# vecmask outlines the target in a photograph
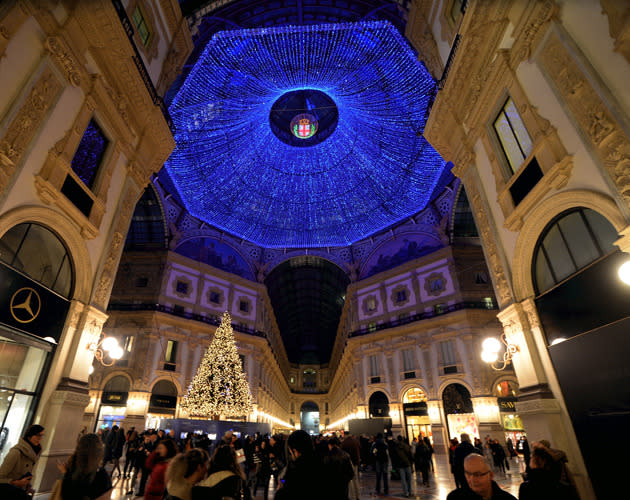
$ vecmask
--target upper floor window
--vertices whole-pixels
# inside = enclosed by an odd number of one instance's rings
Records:
[[[439,342],[439,346],[442,364],[443,366],[447,366],[456,365],[456,358],[453,343],[450,339],[446,341]]]
[[[214,291],[210,291],[209,294],[209,301],[212,303],[219,304],[221,301],[221,296],[219,292]]]
[[[553,220],[542,233],[536,246],[533,263],[534,283],[537,294],[544,292],[615,249],[614,242],[617,238],[617,232],[607,219],[595,211],[583,207],[565,212]]]
[[[166,363],[176,364],[177,349],[178,347],[178,342],[173,340],[168,340],[165,353],[165,359]]]
[[[450,9],[450,16],[453,22],[455,23],[458,21],[462,14],[462,8],[464,1],[465,0],[453,0]]]
[[[71,162],[71,168],[86,186],[91,190],[94,186],[98,171],[106,151],[109,141],[100,127],[93,118],[91,119],[85,131],[77,149]]]
[[[403,363],[403,371],[407,372],[415,370],[415,358],[413,349],[406,349],[402,351]]]
[[[369,358],[370,372],[370,376],[372,377],[379,376],[380,374],[380,364],[378,360],[378,355],[370,355]]]
[[[142,12],[139,6],[137,6],[134,11],[132,17],[138,33],[143,44],[146,47],[150,41],[151,35],[148,25]]]
[[[395,299],[397,304],[398,303],[403,302],[407,300],[407,291],[408,290],[404,289],[396,292]]]
[[[505,157],[513,174],[522,166],[524,161],[532,151],[532,142],[528,132],[523,122],[511,97],[509,97],[500,111],[493,124],[493,126]]]
[[[250,308],[250,304],[248,301],[244,300],[240,300],[239,303],[239,310],[242,312],[248,313]]]

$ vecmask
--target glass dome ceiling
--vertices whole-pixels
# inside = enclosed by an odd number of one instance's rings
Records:
[[[347,246],[424,209],[446,165],[422,135],[430,105],[436,91],[436,83],[397,30],[387,21],[299,26],[227,31],[215,34],[173,100],[170,111],[176,126],[176,147],[165,167],[189,213],[223,230],[264,247],[308,247]],[[336,124],[324,139],[311,141],[326,127],[319,128],[306,145],[294,145],[280,139],[274,130],[280,121],[273,119],[272,107],[284,96],[300,91],[328,96],[337,111]],[[326,125],[330,106],[312,98],[295,108],[295,117],[306,110]],[[289,135],[292,109],[285,106],[283,112]]]

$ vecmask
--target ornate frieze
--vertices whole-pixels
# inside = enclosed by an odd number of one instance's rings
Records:
[[[609,32],[612,38],[615,40],[614,45],[615,51],[620,52],[630,64],[630,4],[624,1],[614,0],[600,0],[602,11],[608,18],[609,24]]]
[[[26,98],[10,123],[6,131],[0,140],[0,194],[6,189],[11,177],[21,162],[24,154],[43,122],[50,109],[54,104],[59,96],[63,86],[50,67],[46,66],[28,94]]]
[[[62,70],[65,77],[70,84],[75,87],[79,87],[83,78],[83,73],[85,72],[76,59],[70,48],[63,38],[58,36],[51,36],[46,39],[44,46],[47,52]]]
[[[575,123],[580,129],[583,135],[590,143],[591,147],[604,167],[626,203],[630,205],[630,138],[625,133],[609,108],[566,46],[556,32],[552,32],[544,44],[538,59],[539,64],[570,112]]]

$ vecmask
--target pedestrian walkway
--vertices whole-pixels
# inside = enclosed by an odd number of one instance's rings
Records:
[[[456,487],[448,463],[447,456],[435,456],[435,472],[431,473],[430,487],[423,487],[420,476],[413,473],[412,499],[421,500],[444,500],[450,491]],[[495,473],[495,481],[504,489],[517,497],[519,486],[522,481],[516,462],[512,460],[510,470],[507,474]],[[361,500],[378,498],[375,492],[375,475],[373,471],[360,472]],[[139,497],[134,497],[124,494],[129,490],[130,479],[113,477],[114,489],[111,500],[132,500]],[[393,499],[404,498],[400,480],[389,481],[389,496],[380,498]],[[269,500],[273,500],[273,484],[270,484]],[[260,490],[254,500],[263,500],[263,496]]]

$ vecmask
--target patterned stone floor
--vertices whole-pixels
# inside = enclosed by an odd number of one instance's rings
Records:
[[[435,471],[431,476],[429,488],[424,488],[413,473],[412,498],[418,500],[443,500],[455,486],[453,478],[450,473],[447,458],[439,455],[435,460]],[[521,480],[518,470],[518,464],[513,459],[509,472],[505,475],[501,473],[495,474],[495,480],[504,489],[518,497],[518,490]],[[360,473],[361,500],[377,498],[375,491],[375,473],[371,471]],[[141,498],[126,495],[130,485],[130,479],[114,478],[114,490],[112,494],[112,500],[130,500]],[[393,499],[403,498],[401,481],[390,481],[390,487],[389,496],[380,498]],[[273,500],[273,485],[270,485],[269,500]],[[254,500],[263,500],[263,496],[260,490]]]

